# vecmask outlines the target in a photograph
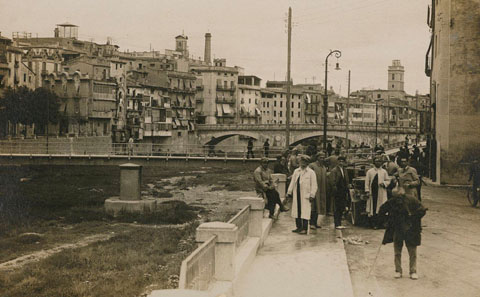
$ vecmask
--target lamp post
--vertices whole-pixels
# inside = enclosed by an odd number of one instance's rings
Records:
[[[323,147],[324,151],[326,151],[327,145],[327,128],[328,108],[328,83],[327,85],[328,79],[328,59],[333,53],[337,59],[341,57],[341,51],[337,50],[330,50],[329,54],[326,56],[325,61],[325,80],[324,91],[323,112]],[[336,64],[336,70],[340,70],[338,61]]]
[[[384,100],[381,98],[375,100],[375,146],[374,150],[376,150],[377,146],[378,136],[378,102],[380,102]]]

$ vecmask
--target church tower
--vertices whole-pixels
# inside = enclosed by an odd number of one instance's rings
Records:
[[[386,88],[390,91],[404,91],[404,66],[401,65],[400,60],[392,60],[392,65],[388,67],[388,88]]]
[[[176,42],[176,51],[182,53],[183,57],[188,59],[189,57],[189,53],[187,43],[188,37],[182,34],[183,35],[179,35],[175,38]]]

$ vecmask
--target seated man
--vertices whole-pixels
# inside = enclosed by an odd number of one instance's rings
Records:
[[[279,193],[275,189],[271,175],[271,173],[268,167],[269,158],[261,158],[261,164],[254,172],[255,190],[256,188],[257,196],[266,199],[266,204],[264,208],[269,210],[269,217],[274,219],[274,212],[276,204],[278,204],[282,212],[288,211],[289,209],[283,205],[280,199]]]

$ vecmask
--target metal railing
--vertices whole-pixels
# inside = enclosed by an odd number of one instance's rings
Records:
[[[250,207],[251,206],[247,205],[228,221],[228,223],[236,225],[238,229],[238,234],[236,242],[236,246],[238,247],[245,239],[248,235],[249,225],[249,215]]]
[[[201,245],[181,263],[181,267],[179,283],[179,289],[207,290],[215,275],[215,247],[217,239],[217,235],[213,236]]]

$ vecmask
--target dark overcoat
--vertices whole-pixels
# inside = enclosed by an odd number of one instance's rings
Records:
[[[380,217],[387,220],[387,225],[382,243],[385,244],[394,242],[401,242],[405,239],[406,244],[410,246],[419,246],[421,243],[421,219],[426,213],[426,209],[419,200],[412,196],[403,194],[392,198],[383,204],[380,209],[379,212]]]

